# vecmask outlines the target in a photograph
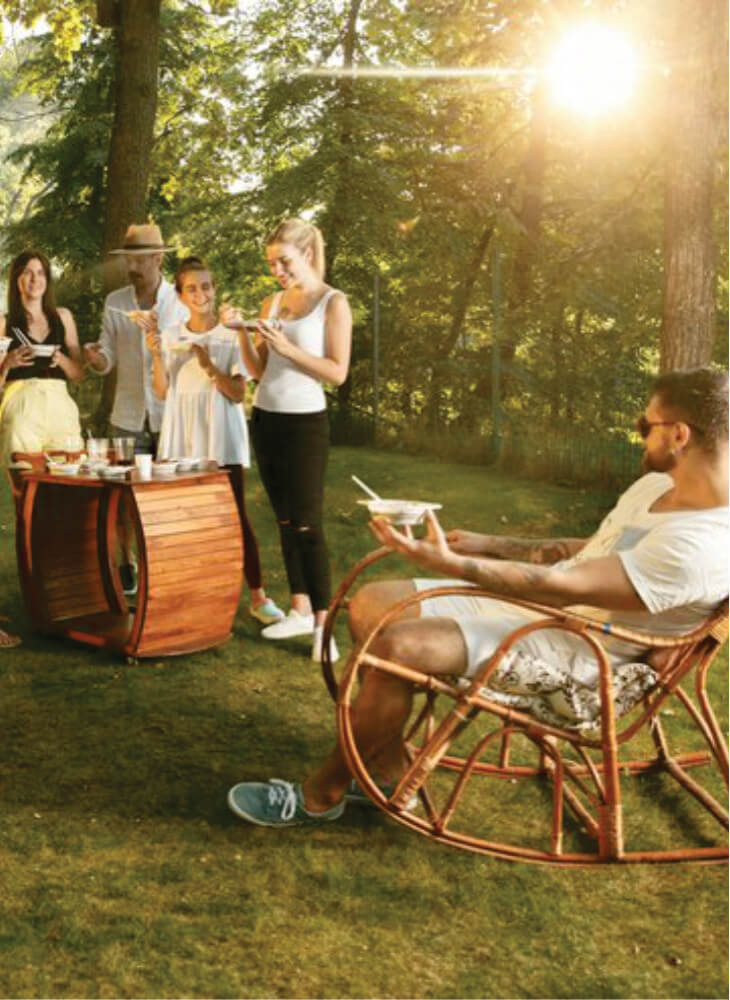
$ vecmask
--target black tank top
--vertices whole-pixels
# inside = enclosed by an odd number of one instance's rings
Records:
[[[51,367],[52,357],[35,357],[31,366],[14,368],[9,371],[6,378],[7,382],[32,378],[52,378],[65,380],[66,376],[62,368],[58,366]],[[62,322],[57,313],[49,318],[49,334],[42,343],[58,345],[64,353],[68,353],[64,350],[65,330]],[[13,333],[11,328],[6,325],[6,335],[11,338],[12,342],[9,346],[9,350],[13,350],[22,345],[22,341]],[[40,343],[27,331],[27,321],[24,317],[23,323],[19,325],[22,331],[32,343]]]

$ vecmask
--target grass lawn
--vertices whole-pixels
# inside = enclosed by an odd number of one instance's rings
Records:
[[[301,778],[330,746],[334,709],[304,642],[266,643],[241,602],[231,643],[205,653],[129,666],[117,657],[31,634],[17,585],[9,494],[4,485],[0,499],[2,606],[24,638],[24,646],[0,653],[0,996],[50,997],[727,997],[727,871],[726,867],[649,866],[567,871],[500,862],[430,844],[376,812],[354,807],[327,829],[272,831],[246,825],[229,813],[224,799],[229,785],[241,779]],[[444,524],[539,536],[590,534],[614,496],[511,479],[478,468],[339,447],[331,453],[326,523],[335,579],[371,546],[352,471],[383,494],[442,501]],[[267,588],[282,602],[286,591],[273,518],[254,470],[247,495],[261,545]],[[715,689],[724,693],[727,680],[719,675]]]

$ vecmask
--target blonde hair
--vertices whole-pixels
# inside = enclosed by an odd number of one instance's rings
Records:
[[[325,246],[322,234],[318,227],[299,218],[288,218],[281,221],[268,236],[264,242],[267,247],[275,243],[287,243],[297,247],[302,253],[309,248],[312,252],[312,268],[320,279],[324,279],[325,269]]]

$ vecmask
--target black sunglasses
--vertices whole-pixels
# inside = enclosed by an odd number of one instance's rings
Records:
[[[642,439],[646,439],[654,426],[669,426],[679,422],[683,422],[698,434],[703,434],[702,429],[685,421],[650,421],[643,415],[637,419],[636,425],[636,429]]]

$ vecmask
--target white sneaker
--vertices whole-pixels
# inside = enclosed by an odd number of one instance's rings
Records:
[[[312,653],[311,655],[312,661],[322,663],[323,641],[323,626],[314,627],[313,638]],[[330,644],[329,648],[330,654],[330,662],[335,663],[339,658],[339,652],[335,642],[334,637],[330,637]]]
[[[260,634],[267,639],[280,639],[303,635],[310,635],[314,630],[314,614],[303,615],[291,608],[288,614],[276,622],[262,629]]]

